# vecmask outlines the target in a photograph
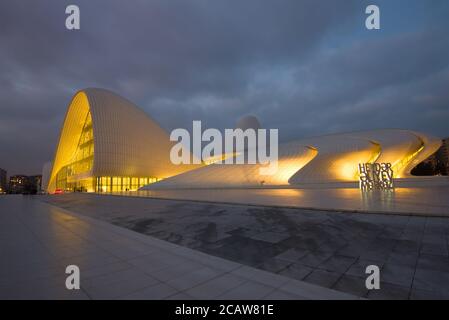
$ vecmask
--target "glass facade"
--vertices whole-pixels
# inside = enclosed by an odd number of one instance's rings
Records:
[[[77,146],[76,151],[69,164],[60,169],[56,177],[56,188],[67,191],[94,192],[111,192],[134,191],[145,185],[161,180],[154,177],[93,177],[91,172],[93,167],[94,155],[94,139],[92,122],[92,118],[90,112],[88,112],[83,127]]]
[[[94,191],[94,186],[92,178],[88,177],[93,166],[94,146],[92,119],[90,112],[88,112],[86,116],[77,146],[75,154],[69,162],[69,164],[60,169],[56,177],[56,188],[64,190],[81,191]]]
[[[95,192],[111,192],[132,191],[136,191],[141,187],[148,184],[153,183],[160,180],[160,179],[153,177],[95,177]]]

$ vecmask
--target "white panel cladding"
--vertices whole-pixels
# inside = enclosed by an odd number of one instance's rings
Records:
[[[292,176],[289,180],[289,184],[334,182],[343,181],[355,181],[358,168],[358,163],[362,163],[367,162],[374,157],[378,149],[377,145],[367,140],[350,137],[341,137],[337,136],[327,136],[315,141],[309,141],[318,151],[318,155],[307,165]]]
[[[102,89],[84,89],[88,98],[92,116],[95,148],[93,174],[95,176],[148,176],[160,178],[166,178],[194,168],[196,166],[177,166],[172,164],[169,157],[171,148],[173,144],[169,139],[169,135],[153,120],[143,111],[127,100],[109,91]]]
[[[275,176],[263,176],[259,174],[260,165],[173,165],[170,160],[170,151],[174,143],[169,140],[169,135],[143,111],[127,100],[107,90],[91,88],[78,92],[74,97],[68,109],[53,163],[49,189],[54,189],[56,174],[73,156],[86,114],[90,111],[92,116],[95,149],[92,176],[152,177],[170,178],[145,188],[231,187],[244,186],[277,185],[356,181],[358,163],[371,161],[392,163],[399,177],[409,177],[412,168],[435,152],[441,144],[441,140],[434,137],[417,132],[405,130],[390,129],[329,135],[299,140],[279,145],[279,170]]]
[[[281,146],[279,150],[278,172],[274,175],[262,175],[258,172],[263,165],[257,164],[213,164],[184,173],[157,183],[157,188],[178,188],[233,187],[272,185],[284,185],[288,184],[288,178],[314,158],[316,154],[316,150],[293,143],[289,143]],[[142,188],[142,190],[151,189],[151,185]]]
[[[145,187],[141,189],[178,188],[201,188],[247,186],[260,186],[263,180],[265,186],[272,185],[285,185],[325,183],[357,181],[358,164],[369,161],[399,163],[414,153],[412,160],[406,165],[399,168],[397,174],[401,177],[409,177],[412,168],[435,152],[441,144],[441,140],[431,136],[409,130],[389,129],[328,135],[304,139],[279,145],[279,161],[281,165],[278,174],[289,173],[288,177],[279,178],[278,176],[268,177],[259,176],[259,165],[211,165],[191,171]],[[317,151],[313,154],[307,152],[311,146]],[[281,170],[284,168],[294,168],[297,170]]]

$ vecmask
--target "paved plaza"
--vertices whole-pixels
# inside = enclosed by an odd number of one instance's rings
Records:
[[[130,197],[88,194],[67,194],[60,196],[36,196],[35,198],[74,212],[135,231],[151,239],[156,238],[246,266],[263,270],[272,274],[357,296],[370,299],[449,299],[449,259],[448,252],[449,218],[426,215],[414,215],[370,214],[261,206],[154,199],[146,197]],[[381,289],[368,291],[365,286],[365,267],[373,263],[381,268]],[[422,199],[415,199],[415,203],[423,203]]]
[[[434,187],[417,187],[413,188],[407,187],[396,188],[390,191],[384,192],[375,191],[363,193],[357,188],[306,189],[294,188],[252,188],[232,189],[228,188],[220,189],[177,189],[155,190],[121,193],[126,196],[130,195],[134,196],[167,199],[190,200],[238,204],[277,207],[290,207],[318,209],[336,211],[362,212],[411,215],[436,216],[444,216],[449,217],[449,182],[444,186]]]
[[[74,214],[39,201],[39,197],[16,195],[0,196],[0,299],[353,299],[357,297],[250,267],[193,250],[85,216]],[[81,290],[67,290],[65,286],[66,275],[65,270],[66,266],[76,264],[80,268]],[[76,202],[95,199],[85,195],[69,195],[59,199],[72,200]]]

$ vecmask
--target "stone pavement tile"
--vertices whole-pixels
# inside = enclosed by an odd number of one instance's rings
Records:
[[[20,293],[17,291],[30,291],[30,295],[34,291],[38,291],[44,288],[54,288],[63,287],[65,290],[65,283],[67,276],[65,273],[65,268],[60,268],[53,273],[37,276],[32,273],[29,269],[25,270],[20,274],[9,275],[2,278],[0,284],[0,292],[8,293]]]
[[[55,243],[62,243],[76,245],[82,245],[87,243],[85,242],[89,242],[89,239],[87,239],[70,232],[66,232],[68,233],[62,235],[54,234],[49,234],[38,236],[39,242],[48,247]]]
[[[348,257],[336,255],[334,255],[317,266],[319,267],[317,268],[321,269],[338,273],[344,273],[349,269],[351,265],[355,263],[357,259],[353,257]]]
[[[272,243],[260,240],[256,240],[248,238],[238,237],[233,237],[232,241],[229,241],[229,239],[225,239],[222,246],[207,253],[215,255],[241,263],[253,266],[255,266],[261,263],[268,257],[274,256],[280,253],[274,247]]]
[[[449,273],[434,270],[424,269],[417,268],[415,274],[413,281],[413,288],[421,289],[431,291],[441,291],[442,289],[447,290],[449,287]]]
[[[371,260],[382,261],[386,262],[387,261],[391,251],[390,249],[382,248],[379,248],[375,249],[368,249],[361,253],[360,258],[361,259]]]
[[[401,236],[399,240],[401,241],[405,241],[420,242],[422,238],[422,231],[410,231],[406,230]]]
[[[309,238],[305,236],[292,236],[288,238],[279,243],[288,247],[294,248],[298,249],[302,251],[313,251],[317,250],[319,246],[319,242],[313,239]]]
[[[39,250],[34,251],[21,251],[13,253],[7,254],[3,254],[2,259],[0,266],[0,273],[7,271],[26,268],[44,266],[50,265],[54,266],[58,265],[59,260],[54,256],[48,252]]]
[[[418,261],[417,268],[422,269],[434,270],[449,273],[449,259],[448,257],[435,255],[421,254],[418,259]]]
[[[176,254],[176,250],[170,250],[175,248],[168,248],[166,249],[170,249],[166,251],[158,251],[157,254],[157,260],[162,263],[164,263],[168,265],[179,265],[185,263],[191,262],[191,259],[187,257]],[[154,259],[155,254],[151,253],[147,255],[146,256],[150,258],[153,257],[153,261]]]
[[[433,219],[427,219],[426,229],[429,228],[439,227],[443,227],[447,228],[449,226],[448,221],[449,221],[447,218],[443,217],[436,217]]]
[[[148,273],[151,276],[160,281],[165,282],[171,279],[176,277],[180,274],[183,274],[187,272],[191,272],[193,271],[204,267],[204,265],[197,263],[191,262],[190,262],[182,264],[168,267],[157,271],[152,271]]]
[[[281,233],[266,231],[268,232],[262,232],[254,235],[250,237],[251,239],[264,241],[275,244],[276,243],[278,243],[290,237],[290,235]]]
[[[361,254],[367,250],[367,246],[362,244],[357,244],[351,243],[346,246],[336,251],[336,254],[345,256],[350,257],[354,257],[356,258],[360,257]]]
[[[368,290],[367,289],[365,283],[365,279],[367,278],[358,277],[347,275],[343,275],[343,276],[339,278],[337,282],[331,287],[335,290],[351,294],[357,296],[362,297],[366,295]]]
[[[326,252],[317,251],[313,251],[308,254],[299,260],[298,262],[304,265],[311,267],[316,267],[332,256],[332,253]]]
[[[84,290],[68,290],[65,285],[65,280],[61,279],[59,283],[54,282],[52,281],[50,285],[46,279],[41,279],[41,281],[36,281],[25,283],[8,288],[8,289],[0,287],[0,299],[11,300],[30,300],[28,299],[37,300],[86,300],[90,298]]]
[[[13,271],[4,275],[0,275],[0,290],[5,290],[7,291],[11,288],[17,287],[19,286],[24,287],[28,284],[39,283],[53,284],[64,283],[67,276],[65,273],[65,268],[60,267],[56,268],[49,267],[38,270],[29,271],[32,269],[28,268]]]
[[[21,265],[23,264],[8,264],[3,261],[0,264],[0,285],[5,285],[11,283],[16,283],[29,281],[35,279],[51,277],[59,275],[65,272],[65,267],[62,266],[57,262],[50,259],[46,262],[44,261],[40,261],[36,263]],[[31,269],[34,272],[30,272]]]
[[[408,228],[419,228],[420,230],[424,230],[427,218],[428,217],[418,216],[410,216],[406,226]]]
[[[87,288],[81,280],[81,286],[92,299],[114,299],[121,298],[139,290],[141,290],[147,287],[160,283],[160,282],[144,274],[137,274],[127,273],[126,275],[122,274],[119,278],[114,280],[112,274],[110,279],[106,277],[98,279],[94,282],[90,282],[89,286]]]
[[[411,287],[415,270],[414,268],[408,267],[401,265],[386,263],[382,269],[380,274],[380,278],[382,282],[393,284],[405,287]]]
[[[334,253],[343,248],[347,246],[348,242],[339,238],[333,238],[319,245],[318,250],[325,252]]]
[[[418,258],[418,254],[416,253],[407,253],[405,254],[396,252],[392,252],[389,256],[387,262],[387,263],[397,265],[402,265],[407,267],[414,268],[416,265]]]
[[[258,282],[252,281],[248,281],[216,297],[218,299],[240,300],[261,299],[268,295],[270,293],[276,290],[274,287],[262,284]]]
[[[378,236],[381,238],[395,240],[401,239],[401,237],[403,233],[403,229],[393,229],[387,230],[389,229],[384,229]]]
[[[195,300],[195,298],[183,292],[180,292],[169,296],[165,298],[163,299],[165,300]]]
[[[165,283],[170,286],[181,291],[189,289],[217,277],[223,273],[209,267],[205,267],[200,269],[185,273],[178,277],[171,279]]]
[[[368,249],[371,250],[377,250],[392,251],[400,242],[401,241],[397,239],[385,238],[378,236],[375,240],[370,246]]]
[[[90,268],[84,269],[83,268],[82,273],[80,269],[80,274],[82,278],[83,279],[87,279],[95,277],[109,274],[129,269],[133,268],[135,267],[128,263],[123,261],[118,261],[120,262],[116,262],[105,265],[98,266]]]
[[[243,227],[237,226],[236,228],[227,232],[229,234],[237,236],[247,237],[249,238],[261,232],[262,231],[258,229],[254,229]]]
[[[70,242],[73,242],[78,238],[89,242],[98,244],[115,240],[117,240],[118,235],[114,233],[106,231],[101,227],[97,225],[92,225],[91,227],[90,225],[90,229],[88,232],[78,231],[78,235],[71,237],[74,239],[70,239]],[[55,241],[54,237],[49,236],[47,240],[52,242]],[[40,239],[43,240],[45,239]]]
[[[302,280],[311,273],[314,269],[310,267],[308,267],[299,263],[293,263],[280,272],[281,275],[296,279],[297,280]]]
[[[193,297],[197,299],[213,299],[238,286],[246,282],[247,280],[241,277],[228,273],[227,273],[207,281],[199,285],[185,291],[188,295]]]
[[[265,300],[304,300],[305,298],[303,296],[295,294],[281,290],[275,290],[262,298]]]
[[[133,281],[137,282],[140,279],[148,285],[153,285],[159,283],[158,280],[146,274],[134,266],[133,268],[130,268],[114,272],[110,272],[105,274],[92,277],[85,279],[82,277],[82,273],[80,274],[81,278],[81,284],[85,289],[100,287],[105,287],[118,282],[122,282]]]
[[[103,251],[102,249],[93,244],[87,243],[85,244],[75,245],[53,246],[49,248],[48,249],[49,252],[56,257],[61,259],[65,259],[74,257],[86,254],[90,254],[99,251],[97,250]]]
[[[95,267],[104,266],[113,263],[121,261],[121,260],[114,256],[105,252],[101,251],[92,252],[80,255],[62,259],[59,260],[59,263],[64,266],[71,265],[76,265],[80,268],[81,272],[84,270]]]
[[[110,242],[101,244],[102,249],[114,256],[122,260],[126,260],[146,255],[157,252],[159,250],[158,248],[146,245],[144,246],[135,246],[131,245],[119,244]]]
[[[153,286],[150,286],[141,290],[136,291],[132,293],[121,297],[120,299],[129,300],[159,300],[164,299],[179,292],[177,290],[163,283],[160,283]]]
[[[241,267],[232,271],[231,273],[259,283],[276,288],[277,288],[291,280],[291,279],[280,275],[246,266],[241,266]]]
[[[403,254],[418,254],[420,249],[420,239],[416,240],[401,239],[393,250],[393,252],[395,252]]]
[[[413,287],[411,291],[409,299],[414,300],[440,300],[445,298],[439,293],[435,291],[429,290],[419,289],[415,287]]]
[[[290,248],[292,249],[289,249],[276,256],[275,257],[275,258],[292,262],[295,262],[302,258],[307,254],[309,253],[309,251],[295,248]]]
[[[166,262],[159,261],[159,260],[155,258],[157,256],[153,255],[145,255],[147,256],[143,256],[127,260],[126,262],[138,268],[147,273],[154,272],[164,269],[168,268],[173,265],[171,265]]]
[[[387,283],[381,282],[380,285],[380,289],[374,289],[368,290],[367,297],[368,299],[379,300],[407,300],[409,297],[410,287],[404,287]]]
[[[356,296],[334,290],[325,288],[324,287],[302,281],[293,280],[288,282],[278,289],[284,291],[310,299],[329,299],[333,300],[338,299],[357,299]]]
[[[275,273],[278,273],[286,268],[290,265],[292,264],[292,262],[280,259],[274,258],[269,258],[260,264],[256,266],[259,269],[261,269]]]
[[[341,274],[339,273],[327,271],[325,270],[315,269],[314,271],[305,278],[304,277],[304,281],[321,286],[328,288],[331,288],[338,280],[341,276]]]
[[[364,278],[365,277],[366,279],[367,275],[366,272],[366,268],[371,265],[375,265],[379,267],[380,270],[383,267],[384,263],[382,261],[366,260],[359,259],[352,265],[350,267],[345,273],[347,275]]]
[[[448,256],[448,251],[447,244],[427,244],[423,243],[421,247],[420,253],[423,254],[428,254],[437,255]]]
[[[425,233],[422,238],[422,243],[425,244],[433,244],[437,245],[441,244],[445,244],[446,240],[445,234],[446,233],[442,232],[439,234],[437,234],[434,230],[431,234],[427,234]]]
[[[221,258],[198,251],[193,251],[190,249],[184,253],[181,250],[185,248],[178,247],[176,250],[176,254],[180,256],[191,258],[190,263],[200,263],[205,266],[210,267],[217,270],[225,272],[229,272],[238,268],[242,265],[239,263]],[[186,262],[182,264],[187,264],[190,262]]]

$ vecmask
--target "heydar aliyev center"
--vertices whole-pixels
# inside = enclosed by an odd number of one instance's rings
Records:
[[[278,169],[275,175],[260,175],[260,164],[220,164],[213,161],[204,161],[199,164],[173,164],[170,160],[170,151],[175,142],[171,141],[168,133],[145,113],[131,102],[107,90],[90,88],[79,91],[73,97],[66,114],[53,160],[44,170],[43,185],[51,193],[57,190],[99,192],[109,192],[132,191],[140,189],[173,188],[272,187],[313,187],[318,185],[335,186],[340,184],[356,186],[359,180],[359,163],[387,163],[391,165],[394,181],[400,181],[412,178],[411,172],[414,167],[437,151],[441,144],[441,139],[415,131],[392,129],[336,134],[298,140],[280,144],[278,154]],[[259,127],[260,125],[255,117],[246,117],[236,125],[242,129]]]

